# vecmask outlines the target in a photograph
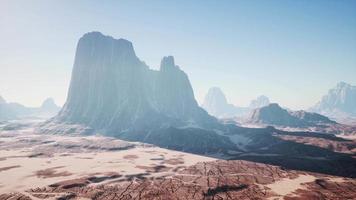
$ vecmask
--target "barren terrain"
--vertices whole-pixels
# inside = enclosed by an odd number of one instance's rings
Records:
[[[46,135],[37,134],[32,123],[18,123],[14,122],[1,124],[0,141],[0,200],[19,199],[356,199],[356,179],[310,172],[287,169],[272,165],[240,160],[223,160],[214,158],[210,155],[199,155],[164,149],[152,145],[134,142],[128,142],[108,137],[98,136],[80,136]],[[282,139],[291,140],[285,134]],[[345,151],[342,147],[339,151]],[[299,139],[301,143],[306,142]]]

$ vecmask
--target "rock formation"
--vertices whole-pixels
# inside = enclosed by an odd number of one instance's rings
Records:
[[[216,117],[221,118],[226,118],[239,116],[245,114],[248,110],[244,108],[238,107],[228,103],[224,94],[220,88],[216,87],[211,87],[213,88],[210,88],[206,96],[205,97],[204,102],[202,106],[208,113]]]
[[[40,109],[42,109],[44,111],[59,111],[60,107],[56,105],[53,98],[49,98],[45,99],[41,105]]]
[[[323,123],[328,124],[335,124],[336,122],[331,120],[327,117],[316,113],[307,112],[303,110],[298,110],[300,111],[294,111],[290,112],[291,115],[296,117],[301,120],[306,121],[313,124],[319,124]]]
[[[152,70],[136,56],[131,42],[123,39],[115,39],[97,32],[91,32],[84,35],[78,42],[70,86],[66,103],[54,121],[84,124],[98,130],[102,130],[108,134],[118,136],[124,134],[149,132],[149,131],[172,127],[212,127],[218,125],[216,119],[210,116],[197,104],[187,75],[176,65],[173,56],[163,57],[159,71]]]
[[[35,110],[37,110],[37,115],[44,117],[50,117],[55,116],[60,110],[62,108],[55,104],[55,103],[53,98],[46,98],[41,105],[42,106]]]
[[[260,108],[254,110],[250,118],[250,122],[255,123],[260,123],[280,126],[299,127],[312,126],[316,126],[320,124],[334,124],[337,123],[324,116],[316,113],[311,113],[304,111],[288,111],[282,108],[276,103],[272,103],[267,106]]]

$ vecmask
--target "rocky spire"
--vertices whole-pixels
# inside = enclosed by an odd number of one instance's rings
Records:
[[[164,57],[163,57],[162,61],[161,59],[160,71],[164,71],[176,68],[177,67],[174,62],[174,57],[172,56],[166,56]]]
[[[207,94],[205,97],[204,102],[202,106],[205,110],[207,110],[209,114],[213,115],[218,117],[223,115],[227,112],[229,112],[230,107],[228,103],[224,94],[220,88],[216,87],[213,87],[209,89]]]
[[[172,116],[180,118],[189,118],[193,116],[196,111],[199,107],[194,97],[194,93],[187,75],[176,65],[175,65],[173,56],[167,56],[162,59],[161,63],[160,72],[157,81],[158,86],[156,91],[157,99],[160,103],[161,107],[161,111],[168,113]]]

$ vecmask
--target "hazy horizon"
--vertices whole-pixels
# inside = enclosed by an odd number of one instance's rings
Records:
[[[356,1],[268,1],[216,1],[174,2],[156,1],[148,3],[133,1],[110,1],[106,4],[93,1],[60,1],[56,2],[40,1],[5,1],[0,2],[0,66],[0,95],[10,102],[16,102],[29,106],[39,106],[46,97],[53,97],[58,105],[62,105],[66,99],[77,42],[85,32],[98,31],[116,38],[125,38],[133,43],[137,56],[153,69],[158,69],[162,56],[173,55],[177,64],[187,73],[192,84],[197,101],[201,104],[209,88],[214,86],[221,87],[230,103],[240,106],[247,106],[251,100],[260,95],[266,95],[274,102],[292,109],[307,109],[316,103],[331,88],[341,81],[356,85]]]

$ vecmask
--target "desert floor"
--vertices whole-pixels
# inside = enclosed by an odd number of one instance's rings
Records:
[[[157,147],[152,145],[134,142],[128,142],[108,137],[98,136],[79,136],[45,135],[37,134],[31,123],[19,124],[13,121],[11,125],[2,123],[3,129],[0,133],[0,199],[121,199],[213,199],[219,197],[226,199],[244,198],[269,199],[280,199],[297,198],[312,199],[323,193],[327,199],[339,198],[341,192],[348,198],[356,198],[356,183],[354,179],[282,169],[280,167],[244,161],[232,161],[220,160],[209,156],[191,154]]]

